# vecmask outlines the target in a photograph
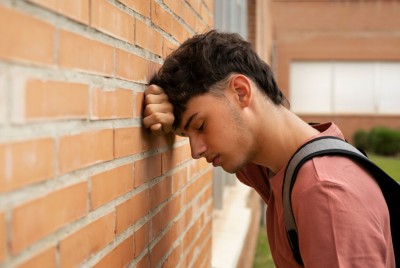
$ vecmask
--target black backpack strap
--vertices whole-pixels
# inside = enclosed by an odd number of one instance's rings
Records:
[[[291,194],[296,178],[298,172],[301,166],[307,161],[316,156],[327,155],[344,155],[358,162],[371,173],[381,188],[389,209],[393,245],[397,264],[400,265],[400,185],[366,157],[363,153],[348,143],[336,137],[324,136],[312,140],[300,147],[288,162],[285,173],[282,195],[284,214],[284,219],[287,235],[294,257],[299,264],[303,266],[299,245],[297,228],[292,209],[291,198]]]

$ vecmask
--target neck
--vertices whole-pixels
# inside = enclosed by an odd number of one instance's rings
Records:
[[[254,163],[268,167],[272,172],[276,173],[286,165],[290,158],[294,153],[306,140],[319,133],[318,131],[310,126],[293,113],[280,105],[277,106],[272,104],[267,106],[267,108],[262,110],[258,117],[260,120],[258,123],[258,133],[256,138],[258,148],[256,156],[253,161]]]

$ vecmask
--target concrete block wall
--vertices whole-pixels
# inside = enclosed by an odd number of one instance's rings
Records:
[[[0,267],[209,267],[211,263],[212,168],[206,162],[191,160],[188,139],[172,137],[154,137],[141,127],[141,116],[143,93],[150,77],[161,65],[165,57],[184,40],[196,33],[203,32],[213,27],[213,0],[1,0],[0,5]]]

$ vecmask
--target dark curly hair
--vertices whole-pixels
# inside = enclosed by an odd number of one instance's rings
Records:
[[[197,35],[187,40],[176,50],[168,56],[156,75],[150,80],[150,84],[154,84],[159,86],[164,89],[169,98],[169,100],[174,107],[174,113],[175,119],[173,127],[176,129],[181,123],[181,117],[186,108],[187,103],[192,97],[207,93],[212,86],[226,78],[233,73],[237,73],[245,75],[258,85],[258,88],[262,91],[276,104],[283,104],[286,100],[274,79],[270,68],[256,53],[252,48],[251,44],[243,39],[238,34],[230,33],[224,33],[212,30],[204,34]]]

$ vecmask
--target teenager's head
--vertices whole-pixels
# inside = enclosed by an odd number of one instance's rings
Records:
[[[259,57],[252,48],[251,44],[241,38],[238,34],[224,33],[213,30],[210,32],[192,37],[186,41],[176,50],[168,56],[157,74],[151,79],[150,84],[155,84],[163,88],[174,108],[174,114],[175,118],[174,125],[175,129],[180,126],[182,113],[186,110],[186,104],[193,97],[207,93],[215,89],[216,84],[223,81],[231,74],[237,73],[245,75],[255,83],[260,90],[266,94],[272,102],[278,105],[283,103],[285,99],[274,79],[270,67],[263,61]]]

